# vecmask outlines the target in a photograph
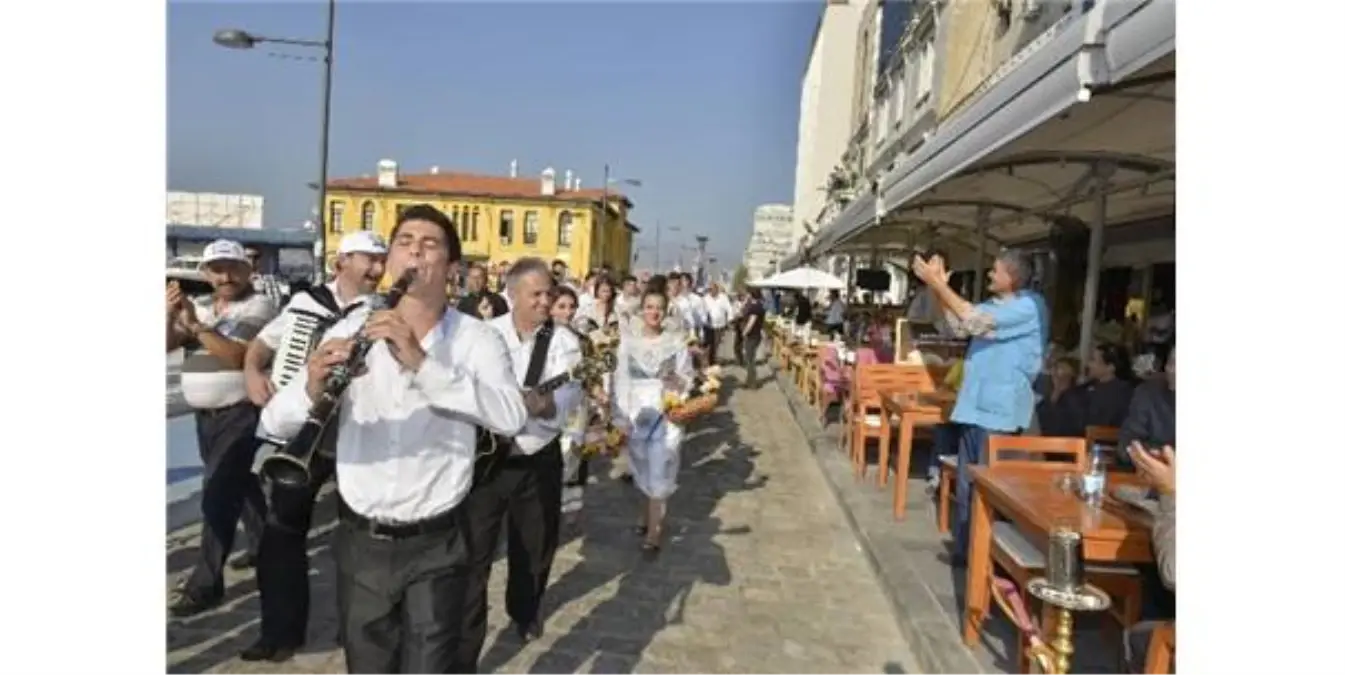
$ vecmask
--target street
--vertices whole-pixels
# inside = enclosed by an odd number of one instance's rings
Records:
[[[585,497],[584,532],[560,548],[544,604],[547,615],[544,637],[524,645],[508,630],[502,607],[505,563],[498,559],[492,573],[490,629],[481,664],[482,672],[908,672],[919,670],[888,603],[773,379],[755,391],[735,391],[731,380],[741,377],[741,369],[730,368],[726,394],[720,408],[694,423],[683,451],[680,487],[670,502],[665,547],[658,561],[642,561],[633,532],[638,493],[628,484],[608,478],[607,462],[600,462]],[[313,605],[308,644],[292,661],[282,664],[240,662],[235,655],[256,638],[259,602],[251,572],[227,571],[226,601],[214,611],[191,619],[167,621],[169,672],[344,672],[343,656],[335,645],[334,571],[327,546],[336,511],[329,497],[320,503],[311,537]],[[168,582],[171,587],[186,572],[194,551],[195,525],[168,535]]]

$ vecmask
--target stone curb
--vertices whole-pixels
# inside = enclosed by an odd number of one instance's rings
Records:
[[[844,515],[882,587],[899,625],[923,672],[936,673],[989,673],[962,641],[959,627],[951,622],[933,592],[904,559],[905,551],[895,535],[887,536],[880,530],[862,527],[849,501],[854,489],[854,484],[838,485],[834,465],[843,462],[837,440],[816,421],[814,411],[803,402],[793,386],[780,383],[780,371],[770,368],[776,375],[775,381],[790,409],[792,419],[808,441],[813,455],[830,491]],[[839,473],[849,476],[848,461]]]

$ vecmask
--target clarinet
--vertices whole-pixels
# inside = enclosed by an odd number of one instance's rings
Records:
[[[350,355],[345,362],[334,366],[323,381],[323,392],[310,408],[303,426],[280,450],[265,459],[260,468],[260,473],[274,488],[295,489],[306,487],[310,480],[309,466],[313,455],[317,450],[328,426],[355,374],[360,372],[375,341],[368,338],[362,326],[354,337]],[[415,267],[406,271],[392,286],[381,304],[383,309],[392,309],[397,305],[415,278]]]

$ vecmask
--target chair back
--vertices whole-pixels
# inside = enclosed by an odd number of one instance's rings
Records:
[[[875,408],[880,406],[879,392],[894,390],[904,393],[917,393],[935,391],[944,374],[942,367],[912,364],[871,363],[856,365],[852,379],[853,384],[852,395],[857,405],[866,408]]]
[[[819,349],[818,367],[823,381],[832,382],[840,381],[845,379],[845,373],[835,346],[831,344],[824,344]]]
[[[1081,472],[1087,470],[1088,450],[1087,442],[1081,438],[1028,436],[1002,435],[989,435],[987,447],[987,462],[990,466],[1003,465],[1038,467],[1045,469],[1058,469],[1068,467]]]
[[[855,361],[857,365],[874,364],[878,363],[878,359],[875,350],[869,347],[861,347],[856,352],[856,356]]]

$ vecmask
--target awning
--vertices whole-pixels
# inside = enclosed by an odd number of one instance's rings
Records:
[[[1173,107],[1175,100],[1175,0],[1153,0],[1143,3],[1116,0],[1097,3],[1088,14],[1061,21],[1057,36],[1044,44],[962,111],[942,124],[933,138],[902,167],[881,180],[882,221],[876,224],[872,213],[848,210],[818,235],[810,253],[824,256],[842,245],[849,250],[904,244],[913,238],[920,244],[934,236],[957,257],[975,259],[978,248],[976,222],[990,220],[988,252],[993,254],[1001,242],[1039,235],[1060,212],[1042,212],[1044,207],[1078,195],[1082,188],[1081,171],[1091,171],[1098,160],[1112,160],[1119,167],[1112,184],[1143,189],[1146,204],[1135,204],[1118,217],[1152,215],[1152,209],[1171,203],[1172,189],[1160,185],[1164,177],[1174,181]],[[1118,94],[1122,80],[1142,85]],[[1120,208],[1124,200],[1111,199],[1110,204]]]

